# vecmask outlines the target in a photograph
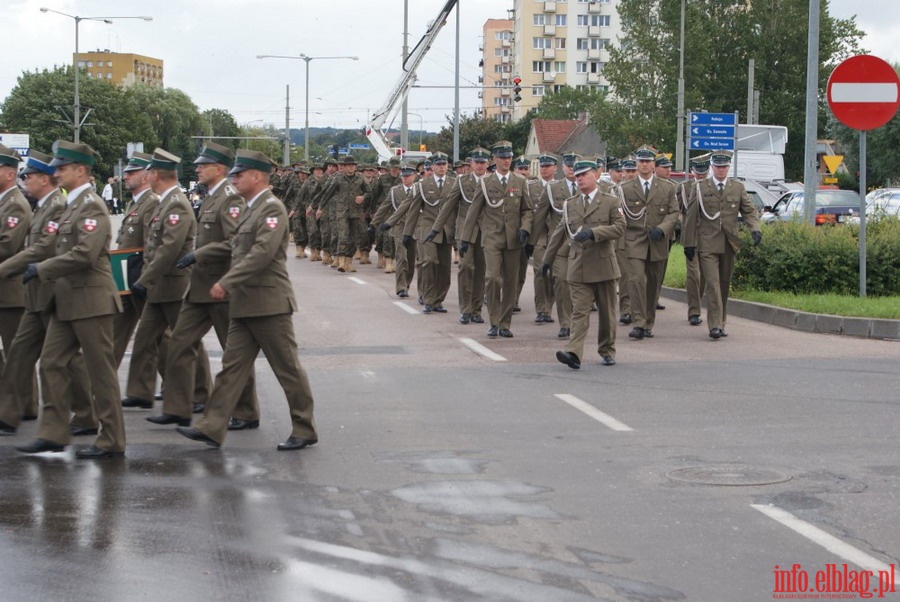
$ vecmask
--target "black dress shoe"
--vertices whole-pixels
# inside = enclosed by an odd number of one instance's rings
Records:
[[[709,337],[714,339],[718,339],[722,337],[722,333],[723,333],[722,329],[718,328],[712,328],[709,332]]]
[[[76,451],[75,456],[78,459],[95,459],[118,458],[124,457],[124,451],[115,451],[105,450],[92,445],[90,446]]]
[[[422,311],[427,314],[430,313],[432,313],[433,309],[434,308],[430,305],[426,304],[423,309]]]
[[[192,413],[195,414],[199,414],[204,413],[205,409],[205,404],[203,403],[193,403],[192,406]]]
[[[629,337],[634,339],[639,340],[643,339],[645,335],[644,329],[640,327],[634,327],[629,333]]]
[[[408,292],[405,290],[401,290],[396,293],[398,297],[403,298],[408,298],[409,296]]]
[[[459,323],[462,324],[469,324],[470,322],[470,318],[469,314],[461,314],[459,318]]]
[[[16,433],[17,428],[10,425],[0,420],[0,434],[7,434],[11,435]]]
[[[569,338],[570,336],[570,328],[561,328],[558,334],[558,338]]]
[[[23,415],[22,420],[25,421],[32,421],[37,420],[38,416],[37,415],[33,415],[27,414],[29,415]]]
[[[422,296],[420,295],[418,298],[418,302],[420,305],[424,305],[424,300]]]
[[[513,338],[513,333],[508,329],[504,328],[500,328],[498,333],[500,337],[509,338]]]
[[[60,452],[64,450],[65,446],[43,439],[39,438],[28,444],[16,447],[15,449],[20,452],[30,454],[46,452]]]
[[[164,395],[161,393],[156,395],[155,394],[154,399],[156,401],[160,401],[164,400]]]
[[[665,306],[658,303],[656,305],[656,310],[665,310],[666,308]]]
[[[499,330],[497,326],[491,326],[487,332],[487,336],[490,337],[496,337],[498,336],[498,332]]]
[[[70,424],[70,434],[73,436],[96,436],[98,433],[98,428],[86,427]]]
[[[596,312],[598,311],[598,307],[596,303],[592,303],[590,312]]]
[[[131,408],[152,409],[153,405],[153,401],[132,397],[128,396],[122,400],[122,407],[127,408]]]
[[[439,306],[432,306],[432,310],[437,313],[447,313],[447,308],[446,310],[443,306],[437,305]]]
[[[472,314],[470,318],[472,323],[475,323],[480,324],[484,323],[484,319],[478,314]]]
[[[299,450],[316,444],[318,440],[311,440],[303,439],[291,436],[282,443],[277,446],[277,451],[282,451]]]
[[[548,323],[554,323],[555,321],[549,313],[544,313],[543,316],[543,322]]]
[[[695,326],[699,325],[703,322],[702,321],[701,317],[698,315],[693,315],[689,316],[689,321],[690,325]]]
[[[249,430],[259,428],[260,424],[258,420],[243,420],[234,418],[230,418],[227,428],[230,431],[245,430]]]
[[[544,317],[543,319],[544,314],[542,313],[538,313],[534,322],[539,324],[544,322]]]
[[[190,426],[191,419],[169,414],[160,414],[162,415],[146,417],[146,421],[159,425],[168,425],[175,424],[179,426]]]
[[[580,369],[581,364],[580,360],[577,355],[571,352],[561,351],[557,351],[556,356],[557,360],[573,369]]]
[[[654,334],[653,334],[652,330],[648,329],[644,329],[644,337],[649,338],[654,338]]]
[[[616,364],[615,359],[611,356],[602,356],[602,365],[607,366],[612,366]]]
[[[188,427],[178,426],[176,428],[177,432],[190,439],[203,442],[212,447],[216,448],[220,447],[220,444],[205,434],[201,431],[194,427]]]
[[[721,331],[721,337],[726,337],[729,335],[723,330],[725,329],[720,329]]]
[[[625,313],[620,317],[619,322],[625,325],[629,325],[633,322],[633,318],[631,314],[627,313]]]
[[[521,308],[519,305],[515,305],[512,310],[514,313],[518,313],[521,312]]]

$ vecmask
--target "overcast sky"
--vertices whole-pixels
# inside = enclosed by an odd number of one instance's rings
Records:
[[[121,19],[111,24],[82,21],[79,27],[81,52],[99,49],[147,55],[165,60],[165,85],[185,91],[201,109],[220,108],[230,111],[240,124],[268,122],[284,125],[285,85],[290,85],[291,128],[304,127],[304,61],[254,58],[260,54],[325,56],[356,55],[360,60],[313,60],[310,64],[310,122],[311,126],[363,127],[369,113],[381,106],[400,75],[404,0],[140,0],[3,0],[3,36],[8,52],[0,63],[0,98],[6,98],[21,73],[68,63],[74,50],[74,19],[39,11],[40,6],[83,17],[152,16],[153,22]],[[857,22],[867,35],[863,46],[886,60],[900,63],[900,15],[896,0],[831,0],[831,13],[838,17],[858,16]],[[483,22],[488,18],[505,18],[513,0],[461,0],[461,85],[476,85]],[[419,70],[419,85],[453,85],[456,17],[452,16]],[[410,96],[410,127],[418,130],[420,119],[427,130],[438,131],[453,108],[452,89],[414,89]],[[414,0],[409,3],[410,44],[417,42],[446,0]],[[462,89],[460,96],[461,111],[470,114],[480,106],[474,89]]]

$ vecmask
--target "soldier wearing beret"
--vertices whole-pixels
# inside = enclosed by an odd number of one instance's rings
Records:
[[[208,141],[195,161],[199,182],[210,190],[199,208],[199,221],[194,250],[187,253],[178,260],[176,267],[183,270],[191,266],[189,286],[169,341],[165,362],[166,388],[161,415],[147,417],[148,421],[159,425],[176,424],[186,426],[190,424],[191,414],[195,412],[193,391],[197,361],[208,362],[206,350],[199,344],[212,327],[222,347],[225,347],[229,323],[228,304],[226,300],[214,300],[209,293],[210,287],[228,271],[231,258],[231,242],[247,204],[234,187],[227,182],[226,176],[235,155],[231,149]],[[229,426],[230,430],[254,429],[259,427],[259,408],[256,396],[254,375],[252,370]]]
[[[41,375],[44,404],[36,440],[16,449],[24,453],[62,451],[70,440],[69,420],[72,400],[66,391],[70,384],[69,366],[80,349],[88,366],[94,410],[101,428],[94,444],[75,453],[78,459],[100,459],[124,455],[126,441],[113,346],[113,315],[121,310],[121,304],[112,275],[108,249],[112,237],[108,209],[91,185],[91,173],[95,152],[88,145],[57,141],[54,145],[54,158],[50,165],[57,167],[56,175],[60,184],[69,191],[64,212],[60,215],[52,251],[46,259],[28,265],[22,280],[26,282],[38,277],[42,283],[52,282],[55,301],[41,355]]]
[[[228,424],[260,350],[264,353],[284,391],[289,406],[292,426],[291,436],[277,446],[277,450],[299,450],[318,442],[313,416],[314,402],[308,378],[298,358],[292,316],[297,307],[293,288],[287,272],[288,219],[285,207],[267,187],[272,163],[263,153],[242,149],[237,151],[234,167],[229,171],[235,188],[247,201],[247,208],[239,222],[232,244],[231,268],[210,288],[209,294],[215,300],[230,300],[230,325],[222,362],[222,369],[218,374],[204,415],[194,427],[178,426],[177,431],[189,438],[218,448],[226,436]]]
[[[34,279],[25,285],[25,310],[11,345],[6,347],[7,355],[0,379],[0,433],[13,434],[23,419],[36,419],[38,415],[35,367],[40,356],[50,318],[53,298],[53,284],[40,282]],[[22,251],[0,263],[0,278],[5,278],[0,287],[7,287],[19,281],[28,264],[42,260],[52,255],[60,216],[66,208],[65,198],[57,186],[54,175],[56,168],[50,165],[52,158],[32,149],[20,176],[27,194],[36,200],[34,215]],[[70,403],[76,415],[72,422],[71,429],[73,435],[97,434],[97,423],[93,413],[89,381],[83,356],[79,351],[68,366],[69,385],[63,393],[72,397]]]

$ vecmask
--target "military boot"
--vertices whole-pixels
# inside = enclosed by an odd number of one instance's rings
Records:
[[[360,265],[371,265],[370,256],[370,249],[359,250],[360,260]]]
[[[354,273],[358,270],[354,267],[353,262],[353,258],[351,257],[347,257],[346,260],[345,267],[347,272],[350,273]]]
[[[305,246],[300,245],[296,245],[295,253],[295,257],[299,259],[303,259],[306,257],[305,250]]]
[[[330,267],[339,269],[339,272],[342,264],[342,257],[337,255],[332,255],[332,260],[331,265]]]
[[[311,250],[310,259],[309,257],[310,262],[314,262],[321,261],[321,257],[320,252],[318,249],[313,249]]]
[[[322,255],[321,260],[323,265],[330,266],[331,262],[331,258],[330,253],[326,250],[322,250]]]
[[[385,261],[385,273],[389,274],[394,273],[395,273],[395,268],[394,259],[392,258],[387,258]]]
[[[348,271],[347,267],[350,259],[342,256],[336,256],[337,267],[337,271],[341,273]]]
[[[378,269],[384,269],[386,266],[386,262],[383,253],[379,252],[376,267]]]

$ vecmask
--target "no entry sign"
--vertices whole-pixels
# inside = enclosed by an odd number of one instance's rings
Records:
[[[893,118],[900,104],[900,79],[892,66],[882,59],[869,55],[858,55],[845,60],[836,67],[829,78],[827,86],[827,100],[832,111],[841,123],[853,129],[867,131],[881,127]]]

